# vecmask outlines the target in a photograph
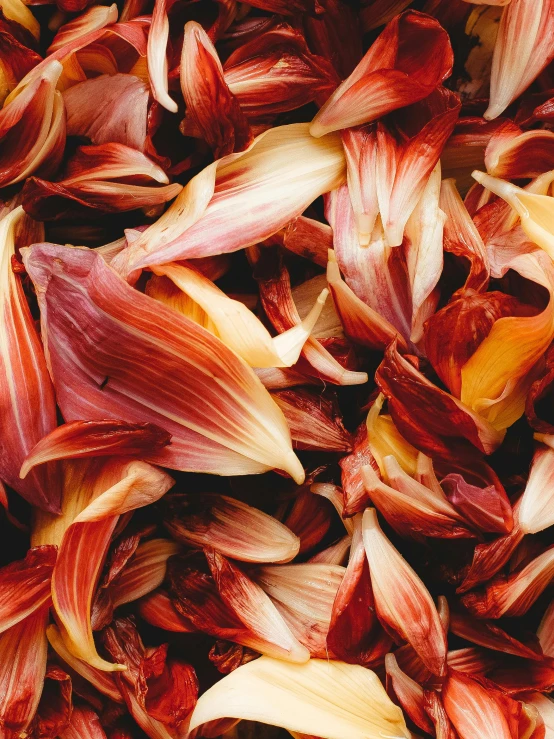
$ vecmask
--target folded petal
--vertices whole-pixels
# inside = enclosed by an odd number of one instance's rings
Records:
[[[92,709],[86,706],[75,706],[72,712],[69,724],[60,735],[60,739],[106,739],[106,735],[103,729],[98,716]]]
[[[114,75],[101,75],[75,85],[64,91],[63,96],[66,112],[68,135],[86,137],[94,144],[99,145],[112,142],[119,143],[142,152],[146,146],[147,127],[148,87],[144,82],[133,75],[119,73]],[[94,6],[91,10],[104,10],[104,6]]]
[[[327,656],[327,638],[334,601],[344,573],[344,568],[339,566],[319,563],[264,566],[258,569],[254,574],[256,581],[270,597],[279,612],[299,642],[308,649],[311,657],[323,658]]]
[[[212,149],[216,159],[234,151],[242,151],[251,143],[252,135],[247,121],[238,100],[228,86],[218,54],[209,37],[200,24],[194,21],[188,21],[185,26],[183,46],[180,69],[181,88],[186,105],[186,117],[184,123],[193,125]]]
[[[41,172],[47,173],[55,171],[61,160],[65,141],[65,121],[63,100],[56,86],[63,68],[59,61],[53,60],[42,66],[40,74],[35,73],[36,66],[21,82],[6,100],[0,114],[0,138],[2,146],[0,185],[3,187],[23,180],[40,168]]]
[[[305,16],[303,20],[307,39],[311,49],[324,58],[329,60],[341,79],[346,78],[354,69],[363,56],[362,32],[357,11],[351,6],[341,0],[319,0],[318,6],[324,9],[323,13]],[[349,38],[349,43],[344,43],[345,38]]]
[[[211,281],[190,266],[182,264],[168,264],[152,268],[156,276],[147,283],[146,294],[160,300],[201,325],[220,339],[246,362],[254,367],[281,367],[295,364],[306,341],[320,316],[327,293],[322,291],[308,316],[297,326],[273,338],[255,315],[242,303],[229,297]]]
[[[406,714],[417,727],[428,733],[433,734],[434,730],[433,724],[425,710],[424,690],[418,683],[401,670],[393,653],[388,653],[385,658],[385,665],[387,680],[387,691],[393,694]]]
[[[31,548],[24,559],[10,563],[0,569],[0,632],[7,630],[46,604],[50,603],[51,594],[50,583],[52,573],[56,559],[56,547],[45,545]]]
[[[142,462],[128,462],[115,457],[100,468],[95,482],[93,496],[87,507],[78,514],[63,536],[52,578],[52,597],[57,617],[62,628],[62,635],[68,649],[78,658],[99,669],[114,670],[123,668],[105,661],[97,653],[92,634],[91,619],[92,599],[107,552],[109,544],[120,514],[159,499],[173,485],[173,480],[163,472]],[[75,491],[67,490],[66,494],[70,495]]]
[[[503,11],[493,57],[491,76],[491,86],[489,106],[483,117],[489,120],[494,119],[504,111],[536,78],[553,57],[552,42],[554,31],[554,7],[551,0],[521,0],[507,4]]]
[[[366,423],[366,436],[371,455],[374,461],[370,463],[374,470],[386,475],[384,459],[388,454],[394,456],[404,470],[411,475],[417,475],[418,463],[421,453],[407,441],[400,433],[390,415],[381,413],[385,400],[384,394],[380,393],[373,402],[369,411]]]
[[[284,727],[291,731],[332,739],[379,739],[384,736],[401,739],[410,737],[400,710],[390,702],[376,674],[362,667],[334,661],[313,659],[304,665],[294,665],[266,657],[262,657],[236,669],[202,695],[191,717],[190,730],[192,731],[206,723],[224,717],[252,720]]]
[[[226,496],[202,493],[172,495],[167,500],[164,516],[164,524],[171,536],[182,543],[200,548],[208,546],[235,560],[250,562],[286,562],[294,558],[299,551],[300,541],[290,529],[268,514],[241,501]]]
[[[402,537],[420,539],[424,537],[451,538],[473,538],[475,534],[465,520],[443,495],[437,495],[404,472],[394,457],[388,455],[384,460],[389,486],[381,481],[372,467],[368,465],[362,468],[362,476],[368,496],[387,521]]]
[[[173,4],[172,0],[156,0],[152,14],[151,26],[148,36],[148,51],[147,55],[149,80],[154,99],[168,111],[176,113],[178,108],[177,104],[168,94],[167,59],[166,53],[169,36],[169,22],[167,14]]]
[[[463,605],[479,618],[499,618],[503,616],[520,616],[526,613],[531,606],[548,586],[554,577],[554,548],[551,547],[523,567],[507,576],[499,576],[488,583],[483,591],[466,593],[462,598]]]
[[[45,629],[48,618],[48,606],[42,606],[18,623],[0,635],[0,724],[5,739],[18,739],[28,728],[34,716],[39,704],[46,670],[47,644]]]
[[[157,590],[142,598],[139,602],[138,607],[138,611],[142,619],[152,625],[167,631],[188,633],[196,630],[192,623],[190,622],[175,609],[168,595],[162,590]]]
[[[367,497],[361,471],[364,465],[369,465],[378,470],[378,465],[374,458],[369,446],[367,425],[365,423],[360,425],[355,433],[352,453],[343,457],[339,462],[341,469],[341,478],[343,490],[344,505],[342,515],[351,516],[366,509]]]
[[[326,133],[372,121],[398,108],[412,104],[428,96],[451,72],[453,58],[448,36],[434,18],[415,11],[405,11],[390,22],[349,77],[338,87],[313,120],[310,129],[313,136],[322,136]]]
[[[483,452],[489,454],[501,443],[504,433],[496,429],[471,409],[430,382],[411,364],[399,354],[394,344],[390,345],[376,374],[376,381],[388,400],[389,411],[399,431],[422,451],[432,457],[457,458],[471,453],[471,445]]]
[[[66,420],[84,418],[124,418],[134,422],[153,422],[172,434],[172,443],[167,449],[149,456],[149,460],[183,469],[229,474],[259,472],[282,463],[299,480],[303,479],[303,471],[290,446],[289,432],[283,416],[252,371],[221,342],[196,324],[130,287],[95,252],[41,244],[25,255],[26,266],[40,296],[43,336],[47,337],[51,370],[58,395],[58,402]],[[156,365],[144,366],[144,355],[154,350],[157,358]],[[94,353],[88,350],[94,324]],[[83,296],[77,305],[72,297],[77,293]],[[56,265],[64,263],[64,272],[58,272]],[[87,331],[81,322],[87,313]]]
[[[153,448],[162,448],[170,443],[170,435],[161,428],[149,423],[130,423],[123,421],[99,420],[101,421],[76,421],[61,425],[39,441],[26,457],[19,474],[24,479],[34,467],[54,460],[104,456],[137,456],[150,453]]]
[[[449,627],[452,634],[484,647],[528,659],[541,661],[543,657],[542,649],[536,637],[531,636],[524,642],[510,635],[493,622],[475,619],[465,610],[455,610],[450,612],[450,620]]]
[[[146,230],[125,256],[125,270],[127,274],[135,269],[180,259],[232,252],[262,241],[278,231],[293,218],[301,214],[317,197],[341,184],[345,174],[344,158],[340,138],[336,134],[317,140],[310,136],[307,124],[300,123],[273,128],[257,137],[247,151],[229,155],[211,165],[190,181],[179,197],[160,219]],[[183,212],[192,214],[184,219]]]
[[[294,447],[298,449],[334,451],[348,451],[352,448],[350,435],[344,427],[336,399],[324,395],[320,392],[298,388],[273,392],[272,397],[283,412],[290,428]]]
[[[503,488],[493,484],[484,488],[468,483],[460,473],[451,473],[441,480],[441,486],[450,502],[456,508],[469,524],[484,532],[501,533],[509,533],[513,525],[513,518],[512,509],[508,498]]]
[[[390,648],[392,641],[383,631],[375,614],[375,605],[367,560],[363,543],[360,516],[356,516],[348,565],[338,589],[334,600],[327,637],[327,645],[331,653],[337,658],[349,663],[367,666],[380,663],[384,655]]]
[[[326,266],[328,258],[328,250],[333,247],[333,238],[332,229],[328,225],[310,218],[299,216],[286,225],[278,236],[282,236],[282,244],[286,249],[315,263],[322,267]]]
[[[33,504],[51,512],[59,511],[61,488],[57,466],[50,464],[33,473],[24,482],[18,478],[16,470],[37,442],[56,427],[56,409],[53,389],[46,365],[43,350],[23,289],[20,276],[12,270],[12,260],[15,256],[19,230],[25,239],[25,230],[30,221],[19,206],[0,219],[0,240],[1,254],[0,269],[2,308],[0,343],[0,391],[3,429],[0,459],[0,477]]]
[[[485,157],[485,163],[488,174],[508,180],[537,177],[554,168],[554,132],[538,130],[524,132],[520,131],[505,130],[500,128],[491,138],[487,146]]]
[[[300,539],[300,549],[298,553],[302,554],[313,549],[321,542],[332,526],[334,517],[331,505],[319,495],[314,495],[308,487],[298,491],[293,505],[284,522]]]
[[[389,541],[380,528],[375,510],[370,508],[364,513],[363,524],[363,539],[369,566],[375,601],[376,612],[383,625],[409,643],[417,653],[427,668],[436,675],[444,675],[446,659],[446,637],[434,603],[428,591],[420,578]]]

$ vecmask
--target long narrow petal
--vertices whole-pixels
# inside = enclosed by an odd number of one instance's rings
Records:
[[[104,456],[143,455],[151,452],[153,448],[162,448],[170,443],[170,435],[161,428],[149,423],[130,423],[123,421],[99,420],[101,421],[76,421],[61,425],[39,441],[27,455],[20,471],[20,477],[25,478],[34,467],[54,460]]]
[[[494,119],[504,111],[512,101],[520,95],[535,79],[550,61],[554,53],[552,49],[552,41],[554,34],[554,5],[551,0],[518,0],[507,5],[503,12],[493,57],[489,106],[484,115],[486,119]]]
[[[44,357],[42,344],[37,334],[19,276],[12,269],[12,259],[15,255],[17,230],[26,227],[27,218],[20,207],[4,216],[0,222],[0,292],[2,303],[2,315],[0,323],[0,392],[2,400],[3,429],[0,459],[0,477],[33,504],[52,512],[60,511],[61,486],[56,465],[49,465],[34,473],[24,482],[17,478],[16,468],[20,468],[24,459],[37,442],[56,427],[56,411],[54,393]]]
[[[50,582],[52,573],[56,559],[56,547],[46,545],[30,549],[25,558],[0,568],[0,632],[5,631],[28,616],[43,605],[50,602],[51,593]]]
[[[389,541],[380,528],[375,509],[366,509],[363,520],[363,536],[366,555],[368,559],[377,615],[383,624],[408,642],[418,654],[428,669],[436,675],[444,675],[447,651],[445,634],[434,603],[428,591],[420,578]]]
[[[161,590],[156,590],[141,599],[138,605],[138,611],[142,619],[152,625],[170,632],[180,632],[187,633],[196,631],[195,627],[173,607],[171,600],[167,594]]]
[[[499,618],[503,616],[520,616],[526,613],[531,606],[548,586],[554,577],[554,548],[550,547],[524,567],[508,576],[499,576],[487,584],[484,591],[468,593],[462,597],[462,601],[469,610],[480,618]]]
[[[426,97],[450,74],[453,58],[448,36],[435,19],[414,11],[407,11],[392,20],[374,43],[353,72],[335,91],[313,120],[310,130],[314,136],[321,136],[328,132],[350,127],[374,120],[396,109],[413,103]]]
[[[173,0],[156,0],[152,14],[152,21],[148,37],[148,73],[154,99],[170,112],[176,113],[178,108],[177,103],[169,96],[168,89],[167,66],[167,46],[169,35],[169,22],[167,14]]]
[[[229,88],[216,50],[202,26],[194,21],[188,21],[185,26],[180,72],[181,87],[186,106],[185,124],[192,123],[212,149],[216,159],[234,151],[243,151],[251,142],[252,136],[249,125],[236,97]]]
[[[286,562],[291,560],[297,555],[300,545],[299,538],[286,526],[268,514],[239,500],[220,495],[204,493],[200,495],[188,494],[171,495],[168,499],[163,523],[173,538],[190,546],[203,547],[210,546],[223,554],[236,560],[250,562]]]
[[[520,657],[539,661],[543,660],[543,653],[536,637],[529,638],[526,643],[517,639],[492,622],[473,618],[466,610],[451,611],[449,627],[451,632],[457,636],[484,647]]]
[[[269,596],[296,638],[309,650],[311,657],[323,658],[327,656],[326,642],[331,618],[333,603],[344,574],[344,568],[336,565],[328,565],[320,563],[306,563],[289,565],[265,566],[256,571],[255,579]]]
[[[109,6],[94,6],[89,8],[83,13],[64,24],[59,28],[54,38],[47,50],[49,55],[61,48],[71,43],[83,35],[92,31],[100,29],[117,21],[118,17],[118,11],[116,3]]]
[[[427,733],[434,733],[433,723],[431,721],[425,710],[424,701],[424,690],[418,683],[401,670],[393,653],[388,653],[385,658],[385,665],[387,680],[387,689],[390,694],[391,688],[402,708],[414,724]]]
[[[146,289],[147,294],[164,302],[209,330],[254,368],[293,366],[297,361],[303,346],[321,313],[327,295],[322,291],[308,316],[297,326],[273,338],[255,315],[242,303],[229,297],[212,282],[191,267],[180,264],[168,264],[152,268],[155,275],[167,277],[174,285],[168,284],[166,280],[151,278]]]
[[[224,717],[252,720],[284,727],[291,731],[332,739],[380,739],[385,736],[395,739],[406,739],[410,736],[399,708],[391,703],[376,675],[363,667],[334,661],[312,659],[305,665],[293,665],[266,657],[262,657],[238,668],[218,682],[200,698],[191,718],[190,728],[191,732],[206,723]]]
[[[341,480],[343,489],[344,507],[341,515],[350,516],[363,511],[367,504],[367,498],[361,472],[364,465],[371,465],[378,470],[378,466],[369,447],[366,423],[360,425],[355,433],[352,453],[342,458],[339,463],[341,470]]]
[[[340,137],[335,134],[316,140],[310,135],[307,124],[300,123],[273,128],[257,137],[246,152],[229,155],[209,166],[188,184],[171,208],[135,242],[126,257],[124,270],[128,273],[135,269],[182,259],[232,252],[262,241],[278,231],[293,218],[301,214],[317,197],[341,184],[345,176],[345,163]],[[191,201],[198,187],[204,192],[203,208]],[[194,217],[183,219],[182,213],[195,210]]]
[[[290,445],[289,431],[281,413],[252,371],[221,342],[196,324],[130,287],[93,251],[41,244],[26,252],[24,259],[40,297],[43,336],[48,344],[50,366],[57,391],[59,404],[66,419],[122,417],[134,422],[154,422],[172,434],[172,443],[167,449],[149,456],[149,460],[183,469],[229,474],[260,472],[282,464],[299,481],[303,479],[303,470]],[[157,354],[156,365],[144,365],[144,355],[153,351]],[[94,329],[94,352],[89,351],[93,325]],[[82,322],[85,311],[87,315],[86,332]],[[76,293],[82,296],[77,305],[73,297]],[[63,272],[57,270],[56,264],[64,264]],[[73,325],[72,313],[79,326]]]
[[[554,493],[553,489],[554,481],[554,451],[548,447],[540,446],[536,451],[530,471],[528,480],[520,503],[519,514],[519,522],[524,533],[536,533],[554,525],[553,499]]]
[[[0,723],[5,739],[18,739],[29,726],[34,716],[40,700],[46,668],[47,644],[45,629],[48,617],[48,606],[43,606],[23,620],[0,635]]]

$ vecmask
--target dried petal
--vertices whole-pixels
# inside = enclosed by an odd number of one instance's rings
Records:
[[[385,665],[387,680],[387,689],[389,693],[392,692],[411,721],[422,730],[428,733],[434,733],[434,729],[433,724],[425,710],[424,695],[424,690],[418,683],[403,672],[399,667],[395,656],[391,652],[385,656]]]
[[[436,675],[444,675],[446,659],[446,638],[434,603],[426,587],[415,572],[386,538],[379,526],[375,509],[366,509],[363,520],[363,536],[366,555],[368,559],[377,615],[384,625],[405,640],[412,646],[428,669]]]
[[[445,493],[447,498],[469,523],[484,532],[509,533],[513,526],[513,517],[511,505],[503,488],[496,485],[490,485],[484,488],[468,483],[461,474],[451,473],[442,479],[441,486]]]
[[[167,631],[188,633],[196,630],[192,624],[174,608],[168,595],[163,590],[156,590],[141,599],[138,605],[138,611],[140,615],[147,623]]]
[[[0,632],[7,630],[46,604],[50,604],[50,581],[56,558],[56,548],[52,546],[41,546],[30,549],[24,559],[10,563],[0,569]]]
[[[204,493],[172,495],[168,498],[164,524],[169,532],[177,541],[200,548],[210,546],[223,554],[236,560],[250,562],[286,562],[291,560],[297,555],[300,545],[300,540],[289,528],[271,516],[239,500],[225,496]]]

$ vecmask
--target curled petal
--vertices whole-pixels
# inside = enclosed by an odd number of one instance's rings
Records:
[[[339,86],[313,120],[310,130],[314,136],[321,136],[328,132],[350,127],[374,120],[396,109],[413,103],[426,97],[450,74],[453,60],[448,36],[434,18],[414,11],[407,11],[390,22],[349,77]]]
[[[429,455],[449,458],[470,453],[471,445],[483,452],[490,454],[502,441],[505,432],[498,431],[464,404],[435,386],[399,354],[393,342],[386,352],[385,357],[376,374],[376,380],[381,390],[387,396],[389,411],[397,427],[406,438],[416,444],[420,450]]]
[[[183,616],[175,609],[168,595],[163,590],[157,590],[142,598],[139,602],[138,607],[138,611],[142,619],[150,624],[166,631],[187,633],[196,631],[195,627]]]
[[[523,533],[536,533],[554,525],[553,505],[554,457],[554,451],[548,447],[540,446],[535,454],[525,489],[519,506],[519,522]]]
[[[476,647],[469,647],[450,651],[447,653],[447,661],[450,668],[468,674],[477,674],[484,675],[497,664],[497,660],[490,653],[483,649],[479,649]]]
[[[130,287],[93,251],[40,244],[23,257],[40,297],[43,334],[48,342],[50,365],[57,391],[59,404],[66,419],[115,417],[137,422],[152,422],[172,433],[172,443],[166,450],[149,455],[149,460],[183,469],[233,474],[267,470],[279,456],[298,481],[303,480],[303,470],[291,448],[288,428],[281,413],[252,371],[221,342],[196,324]],[[156,365],[144,365],[144,355],[156,350]],[[79,328],[69,324],[59,308],[63,305],[66,318],[79,315]],[[92,355],[88,349],[93,325],[95,333],[95,350]],[[76,292],[83,296],[77,307],[71,295]],[[82,321],[86,312],[88,324],[85,332]],[[64,264],[64,271],[57,272],[57,264]]]
[[[119,143],[139,151],[144,151],[146,145],[147,127],[147,111],[149,90],[145,83],[133,75],[120,73],[113,75],[101,75],[75,85],[64,91],[63,96],[66,110],[68,135],[86,137],[94,144],[99,145],[112,142]],[[94,6],[91,10],[104,10],[104,6]]]
[[[360,13],[360,20],[362,21],[364,32],[375,29],[391,21],[396,15],[404,10],[410,3],[406,0],[370,0],[364,3]]]
[[[269,655],[301,663],[309,659],[309,652],[299,642],[275,606],[259,585],[250,579],[235,565],[213,550],[206,552],[207,560],[221,597],[224,602],[240,619],[243,623],[259,641],[261,651]]]
[[[317,322],[326,299],[326,292],[322,291],[305,319],[296,326],[273,338],[255,315],[242,303],[229,297],[212,282],[193,268],[182,264],[169,264],[152,268],[159,277],[150,279],[146,290],[147,294],[160,300],[201,325],[215,335],[253,367],[288,367],[296,363],[304,344]],[[172,286],[163,277],[172,281]]]
[[[281,233],[284,248],[321,266],[326,266],[328,258],[328,250],[333,247],[333,236],[332,229],[328,225],[307,217],[299,216],[288,224]]]
[[[467,483],[460,473],[451,473],[441,480],[441,485],[448,499],[457,510],[474,526],[484,532],[509,533],[513,525],[513,517],[511,505],[503,488],[493,485],[483,488]]]
[[[363,518],[363,537],[366,554],[368,559],[377,615],[385,626],[410,644],[430,671],[437,675],[444,675],[446,659],[446,641],[445,634],[434,603],[427,589],[419,577],[388,540],[379,526],[375,509],[367,509]]]
[[[318,140],[309,135],[308,124],[299,123],[273,128],[258,136],[246,152],[229,155],[210,165],[189,182],[171,208],[154,224],[148,228],[126,253],[121,269],[128,274],[137,269],[181,259],[235,251],[262,241],[278,231],[293,218],[301,214],[317,197],[339,185],[345,177],[345,166],[340,137],[334,134]]]
[[[485,163],[488,174],[508,180],[538,177],[546,171],[554,169],[554,133],[550,131],[537,130],[524,132],[519,132],[500,128],[490,139],[485,154]]]
[[[343,566],[347,558],[351,543],[351,537],[346,535],[325,549],[317,553],[307,561],[314,564],[339,565]]]
[[[0,632],[5,631],[31,614],[39,608],[50,602],[50,581],[56,558],[56,547],[46,545],[30,549],[25,558],[0,568]]]
[[[39,440],[56,428],[56,413],[54,393],[44,357],[43,351],[23,289],[20,276],[12,268],[12,261],[16,252],[16,241],[20,229],[24,237],[28,219],[20,207],[5,215],[0,221],[0,293],[2,308],[0,342],[0,395],[2,408],[3,429],[0,459],[0,477],[33,504],[51,512],[58,512],[61,498],[61,485],[57,465],[51,464],[36,471],[24,483],[18,476],[16,469]]]
[[[185,26],[183,46],[180,69],[181,88],[187,108],[186,113],[185,124],[192,123],[213,150],[216,159],[234,151],[243,151],[250,143],[252,137],[249,126],[238,100],[229,88],[216,50],[202,26],[194,21],[189,21]]]
[[[389,693],[392,692],[396,697],[402,708],[414,724],[424,731],[432,734],[434,730],[433,724],[425,710],[424,691],[422,687],[414,680],[401,670],[393,653],[388,653],[385,658],[385,665],[387,680],[387,689]]]
[[[341,469],[341,477],[343,490],[344,506],[342,515],[351,516],[366,509],[367,497],[361,471],[364,465],[370,465],[378,471],[378,466],[369,447],[367,426],[364,422],[357,430],[354,439],[353,450],[351,454],[343,457],[339,462]]]
[[[319,392],[299,388],[297,389],[282,390],[272,393],[272,397],[283,412],[291,430],[294,447],[298,449],[337,451],[348,451],[352,448],[350,436],[343,425],[339,409],[332,396],[328,397]]]
[[[256,571],[255,576],[256,580],[271,599],[296,638],[308,649],[312,657],[323,658],[327,656],[326,642],[330,624],[333,605],[337,592],[344,575],[344,567],[319,563],[307,563],[290,565],[266,566]]]
[[[384,394],[380,393],[373,403],[369,411],[366,424],[366,436],[371,454],[374,462],[370,462],[375,471],[379,471],[382,476],[386,475],[384,460],[386,456],[391,455],[397,460],[404,471],[411,475],[416,476],[418,469],[418,464],[421,454],[417,449],[407,442],[397,429],[390,415],[381,413],[385,400]]]
[[[312,659],[304,665],[294,665],[266,657],[262,657],[238,668],[218,682],[201,696],[191,718],[190,731],[208,722],[225,717],[253,720],[284,727],[291,731],[333,739],[380,739],[384,736],[406,739],[410,736],[399,708],[390,701],[376,675],[363,667],[334,661]]]
[[[152,20],[148,38],[148,51],[147,55],[149,79],[154,99],[170,112],[176,113],[178,108],[177,104],[168,94],[167,61],[166,53],[169,34],[169,22],[167,14],[173,3],[172,0],[156,0],[152,15]]]
[[[20,472],[20,477],[25,478],[34,467],[54,460],[104,456],[139,455],[149,453],[154,449],[160,449],[170,443],[170,435],[161,428],[149,423],[130,423],[123,421],[99,420],[101,421],[76,421],[61,425],[39,441],[26,457]]]
[[[286,525],[300,538],[300,554],[310,550],[317,546],[325,536],[331,527],[333,520],[332,507],[319,496],[313,494],[310,490],[305,488],[299,492],[292,507],[285,520]]]
[[[550,547],[524,567],[508,576],[499,576],[488,584],[482,592],[467,593],[462,597],[462,601],[466,607],[479,618],[499,618],[503,616],[521,616],[528,610],[550,583],[554,577],[554,548]]]
[[[327,638],[327,646],[332,654],[348,663],[360,664],[368,666],[380,662],[385,652],[390,648],[392,640],[382,631],[374,609],[374,600],[366,555],[363,543],[361,527],[361,516],[354,517],[355,525],[348,564],[334,600]]]
[[[377,195],[376,170],[377,162],[377,138],[375,126],[345,129],[342,133],[342,138],[347,164],[347,179],[348,189],[353,210],[356,218],[359,241],[361,246],[368,246],[379,211],[379,205]]]
[[[168,499],[164,521],[166,528],[174,539],[190,546],[203,547],[210,546],[223,554],[236,560],[250,562],[288,562],[297,555],[300,545],[299,538],[286,526],[271,516],[239,500],[219,495],[202,493],[173,495]]]
[[[106,735],[103,729],[98,716],[93,710],[85,706],[77,706],[73,708],[69,724],[60,734],[60,739],[106,739]]]
[[[503,11],[492,61],[490,100],[484,117],[489,120],[496,118],[532,83],[553,57],[552,42],[554,31],[554,6],[551,0],[518,0],[518,2],[510,2]]]

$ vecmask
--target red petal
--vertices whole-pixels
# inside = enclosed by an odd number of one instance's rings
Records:
[[[399,667],[394,654],[390,653],[385,656],[385,665],[387,680],[387,691],[397,698],[398,702],[403,710],[414,724],[427,733],[433,733],[434,727],[425,710],[424,703],[424,690],[418,683],[403,672]]]
[[[537,130],[524,132],[510,129],[500,128],[491,138],[487,146],[485,157],[485,164],[488,173],[499,178],[510,180],[537,177],[545,172],[554,168],[554,133],[546,130]]]
[[[72,682],[70,676],[60,668],[53,666],[49,666],[46,671],[41,698],[33,724],[34,732],[42,739],[57,739],[60,735],[64,737],[64,732],[69,725],[73,710],[72,701]]]
[[[354,69],[363,56],[362,35],[359,20],[356,12],[352,7],[341,0],[318,0],[318,5],[323,8],[324,12],[314,16],[304,16],[304,24],[307,38],[312,49],[326,59],[330,60],[341,79],[346,78]],[[348,38],[349,42],[344,44],[344,38]]]
[[[9,564],[0,569],[0,632],[8,629],[27,617],[40,607],[50,603],[50,581],[56,558],[57,551],[55,546],[40,546],[30,549],[24,559]]]
[[[170,632],[179,632],[188,633],[196,630],[192,623],[190,622],[173,607],[172,602],[167,594],[161,590],[157,590],[141,599],[138,605],[138,610],[140,615],[147,623]]]
[[[60,739],[106,739],[106,735],[103,729],[98,716],[93,710],[85,706],[74,706],[69,724],[60,736]]]
[[[394,110],[422,99],[431,93],[451,72],[453,58],[448,36],[436,21],[429,16],[413,11],[406,11],[389,23],[347,80],[340,85],[314,119],[311,129],[313,135],[320,136],[330,131],[338,130],[374,120]]]
[[[467,483],[461,474],[451,473],[441,480],[441,485],[448,499],[467,521],[483,532],[508,533],[513,529],[513,520],[512,509],[507,496],[503,489],[493,485],[483,488]]]
[[[367,495],[362,477],[362,469],[365,465],[369,465],[378,473],[379,468],[369,448],[367,424],[363,423],[358,427],[354,440],[353,452],[349,455],[342,457],[339,463],[341,468],[341,477],[344,496],[344,516],[351,516],[364,510],[367,504]]]
[[[331,527],[333,520],[333,515],[331,506],[319,496],[313,494],[309,489],[303,489],[298,494],[290,511],[285,520],[286,526],[297,535],[300,540],[299,554],[309,551],[319,544]]]

